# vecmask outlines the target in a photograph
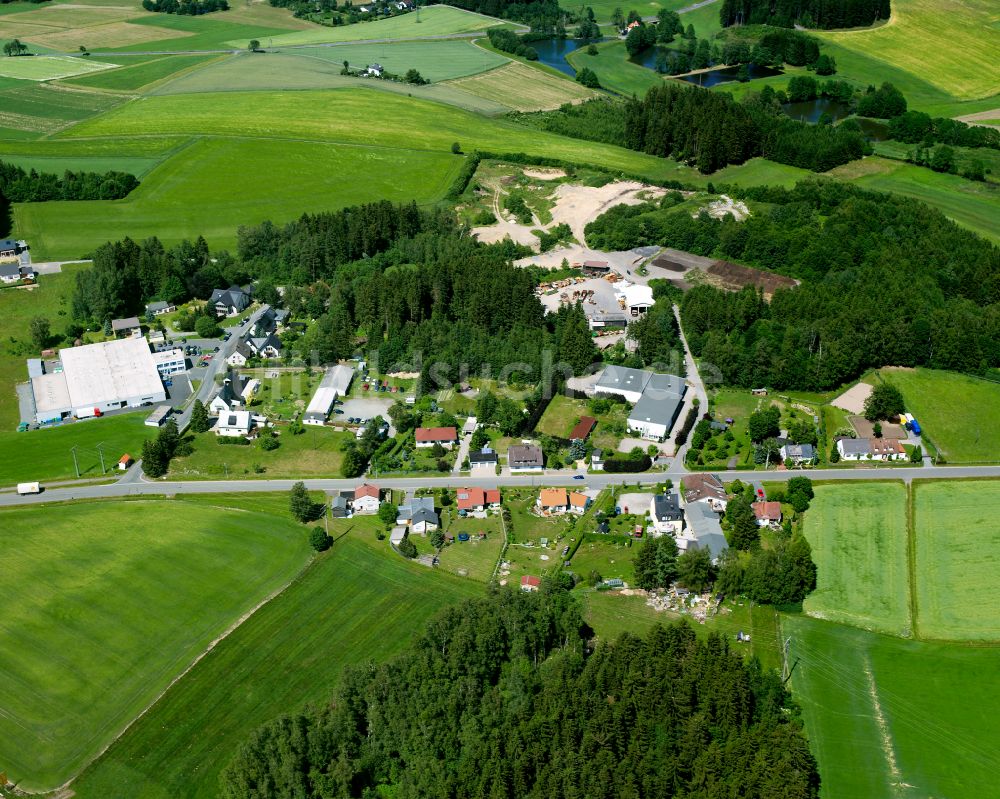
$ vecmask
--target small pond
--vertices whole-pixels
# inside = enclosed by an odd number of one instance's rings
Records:
[[[706,88],[710,88],[720,84],[737,81],[740,70],[740,66],[725,66],[689,75],[679,76],[679,79]],[[764,78],[782,74],[782,70],[751,64],[746,65],[750,79]]]
[[[813,100],[788,103],[781,106],[784,113],[794,119],[810,123],[817,123],[824,114],[829,114],[835,123],[849,116],[851,112],[849,105],[831,98],[817,98]]]
[[[529,46],[535,49],[539,57],[539,62],[556,69],[570,76],[575,77],[577,71],[566,61],[566,55],[580,48],[585,46],[589,43],[574,39],[562,39],[554,38],[549,39],[527,42]]]

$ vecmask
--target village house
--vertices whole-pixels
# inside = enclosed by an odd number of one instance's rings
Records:
[[[113,333],[116,338],[125,338],[129,337],[136,338],[141,337],[141,325],[137,317],[130,317],[122,319],[114,319],[111,324]]]
[[[537,511],[542,515],[558,515],[566,513],[569,507],[569,498],[566,490],[561,488],[555,488],[551,489],[542,489],[536,502]]]
[[[708,503],[703,501],[697,501],[686,505],[684,509],[686,526],[682,534],[676,538],[679,551],[683,552],[692,549],[705,549],[709,552],[713,563],[717,562],[721,553],[727,549],[727,542],[720,523],[718,514],[713,511]]]
[[[341,491],[336,493],[331,500],[331,516],[334,518],[350,518],[352,515],[352,509],[353,493]]]
[[[782,518],[781,503],[774,501],[757,501],[752,506],[758,525],[762,527],[772,525],[780,524]]]
[[[594,449],[591,454],[590,463],[591,469],[597,471],[603,471],[604,465],[603,451],[600,449]]]
[[[352,506],[355,513],[369,515],[377,513],[380,506],[380,491],[378,487],[370,484],[364,483],[355,489]]]
[[[282,344],[279,338],[272,333],[270,333],[263,337],[253,338],[247,339],[246,342],[257,357],[264,358],[277,358],[281,356]]]
[[[249,286],[243,288],[234,285],[226,289],[217,289],[212,292],[208,302],[214,309],[217,317],[228,317],[235,316],[248,308],[252,301],[252,290]]]
[[[511,445],[508,450],[508,463],[511,473],[532,472],[542,471],[544,467],[544,456],[540,447],[532,444]]]
[[[679,498],[676,493],[654,494],[650,504],[650,517],[652,521],[652,530],[657,535],[668,535],[678,536],[682,532],[684,515],[679,504]]]
[[[585,513],[592,503],[592,499],[588,494],[577,491],[569,493],[569,511],[580,516]]]
[[[696,473],[683,476],[681,481],[685,502],[689,505],[696,502],[703,502],[708,504],[714,512],[724,512],[728,502],[728,497],[722,482],[716,475],[705,473]]]
[[[456,427],[442,427],[430,428],[420,427],[415,430],[415,437],[416,447],[421,448],[429,448],[438,444],[447,449],[451,449],[454,445],[458,437]]]
[[[33,280],[35,276],[34,270],[28,266],[23,266],[15,262],[16,263],[4,263],[0,264],[0,281],[7,284],[11,284],[19,282],[23,280]]]
[[[487,446],[481,450],[469,452],[469,458],[470,468],[472,472],[485,472],[494,473],[497,465],[499,464],[499,455]]]
[[[249,435],[253,422],[250,413],[246,411],[231,411],[220,414],[215,429],[216,435],[224,437],[237,437]]]
[[[10,258],[18,256],[25,249],[24,243],[8,238],[0,240],[0,258]]]
[[[411,532],[422,534],[438,528],[440,524],[440,519],[434,508],[434,497],[413,497],[407,499],[406,503],[398,507],[396,524],[409,528]]]
[[[458,510],[470,513],[484,513],[488,509],[500,508],[501,496],[499,489],[463,488],[456,491],[456,502]]]
[[[243,382],[239,375],[231,372],[225,378],[219,391],[209,403],[209,414],[214,415],[220,415],[230,411],[238,409],[243,405],[242,394]]]
[[[791,460],[795,465],[810,464],[816,460],[816,455],[815,448],[809,444],[797,444],[787,443],[780,447],[779,453],[782,461],[787,461]]]
[[[859,439],[843,438],[839,438],[836,445],[837,450],[842,460],[854,461],[871,459],[872,455],[872,449],[870,439],[864,438]]]
[[[525,575],[520,579],[520,590],[526,592],[534,592],[539,590],[542,581],[537,576]]]
[[[235,349],[231,355],[226,359],[227,364],[231,366],[245,366],[251,359],[255,357],[255,354],[246,341],[241,340],[237,344]]]
[[[165,301],[158,301],[146,304],[145,309],[146,313],[153,316],[159,316],[176,311],[177,307],[176,305]]]
[[[906,457],[906,452],[900,441],[896,439],[886,438],[875,438],[870,440],[873,460],[896,460]]]

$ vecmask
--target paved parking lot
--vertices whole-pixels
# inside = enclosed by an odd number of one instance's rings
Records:
[[[389,422],[388,411],[393,401],[389,399],[373,398],[350,398],[336,404],[336,409],[342,410],[344,414],[335,414],[331,421],[341,423],[352,417],[367,420],[379,415]]]

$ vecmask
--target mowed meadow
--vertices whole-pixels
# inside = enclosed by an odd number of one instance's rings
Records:
[[[0,562],[12,589],[4,602],[4,647],[0,657],[0,761],[9,778],[28,790],[51,790],[71,778],[104,748],[218,637],[247,612],[288,583],[309,560],[306,530],[292,521],[248,510],[151,500],[13,509],[0,512]]]
[[[893,482],[818,485],[804,526],[818,569],[818,588],[804,603],[805,615],[783,615],[781,632],[790,642],[793,693],[802,710],[811,747],[819,762],[825,797],[858,796],[890,799],[901,796],[944,796],[973,799],[991,794],[1000,758],[992,742],[1000,739],[1000,629],[995,616],[1000,597],[995,574],[1000,555],[1000,480],[920,480],[910,488]]]

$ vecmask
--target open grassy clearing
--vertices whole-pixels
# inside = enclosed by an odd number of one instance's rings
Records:
[[[597,45],[599,54],[592,56],[587,54],[586,48],[574,51],[566,59],[578,71],[586,67],[591,69],[597,76],[601,87],[626,96],[636,95],[641,98],[651,87],[661,85],[664,78],[652,70],[629,61],[624,42],[617,39]]]
[[[393,74],[404,75],[409,68],[417,69],[425,79],[436,82],[483,73],[510,62],[505,56],[477,46],[470,41],[460,40],[440,40],[436,41],[405,41],[381,44],[347,44],[333,48],[325,47],[311,48],[295,51],[301,56],[333,63],[339,69],[345,59],[354,68],[362,68],[372,63],[377,63]]]
[[[457,575],[482,582],[488,582],[491,578],[504,543],[502,521],[498,515],[491,515],[484,519],[470,517],[460,518],[452,507],[443,519],[445,532],[455,536],[454,542],[444,547],[439,554],[439,568]],[[457,536],[462,533],[467,533],[470,537],[470,541],[460,542]],[[487,533],[486,539],[479,539],[479,532]],[[415,542],[421,536],[413,536]]]
[[[267,37],[281,35],[302,27],[286,10],[273,9],[283,16],[273,22],[261,20],[252,15],[244,15],[242,10],[236,3],[229,12],[197,16],[187,16],[158,13],[136,18],[124,24],[132,41],[120,43],[103,43],[88,45],[98,52],[103,49],[127,52],[139,52],[154,49],[161,51],[180,51],[228,49],[227,40],[234,38],[249,40],[255,38],[264,41]]]
[[[151,58],[143,57],[141,61],[125,60],[130,57],[115,57],[122,64],[119,68],[99,74],[82,76],[66,81],[73,85],[102,90],[131,92],[140,90],[216,60],[220,56],[209,56],[175,55]]]
[[[29,58],[0,58],[0,76],[25,80],[44,81],[75,76],[115,68],[117,64],[86,59],[79,57],[57,56],[40,56]]]
[[[274,451],[264,451],[255,443],[248,446],[223,445],[212,431],[192,436],[194,451],[191,455],[171,461],[170,479],[218,479],[228,477],[251,479],[258,477],[262,479],[311,477],[339,477],[343,454],[341,448],[345,442],[354,438],[353,433],[336,432],[330,429],[307,426],[303,434],[294,436],[285,429],[279,429],[280,446]]]
[[[955,165],[959,174],[967,170],[972,162],[977,160],[982,163],[986,172],[985,177],[986,182],[995,184],[1000,183],[1000,150],[987,148],[951,147],[955,154]],[[903,161],[919,146],[892,140],[887,140],[872,143],[876,154],[883,157]]]
[[[892,14],[888,24],[870,29],[847,31],[815,31],[816,35],[843,48],[861,53],[909,72],[920,77],[943,91],[962,99],[983,98],[1000,93],[1000,74],[996,69],[998,6],[990,0],[897,0],[892,5]]]
[[[481,74],[452,81],[453,85],[473,94],[496,102],[518,111],[533,111],[557,108],[563,104],[580,102],[595,96],[595,92],[573,81],[552,75],[519,62],[512,62],[500,68]]]
[[[945,640],[1000,640],[1000,622],[996,610],[1000,605],[1000,585],[996,578],[1000,557],[1000,483],[993,481],[950,481],[917,484],[914,489],[916,512],[916,557],[918,632],[922,638]]]
[[[138,457],[143,440],[155,435],[157,431],[142,424],[148,414],[148,410],[97,419],[85,420],[52,428],[16,433],[17,409],[16,398],[12,403],[5,401],[1,407],[11,423],[0,430],[0,450],[6,454],[0,465],[0,486],[12,486],[19,481],[34,480],[47,481],[76,478],[71,448],[76,446],[81,479],[102,477],[98,444],[103,446],[105,464],[112,480],[118,474],[114,470],[121,455],[125,453]],[[24,361],[19,359],[20,373],[11,374],[12,380],[4,384],[5,399],[8,392],[13,393],[13,383],[26,381]],[[5,369],[0,375],[8,376]]]
[[[823,485],[816,488],[816,495],[805,518],[804,533],[811,546],[818,571],[817,589],[804,601],[804,610],[812,616],[906,637],[913,632],[908,601],[909,576],[907,556],[906,489],[900,483],[871,483],[866,484]]]
[[[796,663],[791,682],[794,698],[801,707],[806,731],[819,764],[823,798],[864,797],[871,799],[948,796],[954,799],[975,799],[995,793],[995,777],[1000,761],[995,742],[1000,739],[1000,715],[997,711],[1000,692],[1000,649],[902,640],[805,617],[782,616],[782,634],[791,637],[790,664]]]
[[[953,372],[919,368],[915,369],[884,369],[880,371],[882,378],[898,387],[902,391],[908,410],[919,420],[925,436],[929,438],[942,456],[950,463],[996,462],[1000,457],[1000,384]]]
[[[395,40],[416,39],[482,31],[498,25],[511,26],[503,20],[448,6],[432,6],[421,9],[418,22],[417,14],[411,13],[379,20],[335,27],[319,26],[315,25],[306,30],[274,36],[265,43],[267,47],[282,47],[313,44],[371,40]],[[246,48],[248,40],[235,37],[226,44],[238,48]]]
[[[8,777],[27,789],[51,789],[72,776],[105,746],[219,635],[245,612],[293,578],[310,556],[304,528],[287,519],[264,514],[153,500],[15,509],[0,513],[1,562],[5,573],[16,576],[17,589],[5,600],[4,629],[8,644],[0,658],[0,756]]]
[[[368,146],[375,140],[382,146],[448,152],[452,143],[458,140],[467,152],[475,148],[500,152],[521,151],[624,170],[655,178],[669,171],[669,162],[625,149],[536,131],[502,120],[489,120],[466,112],[410,98],[385,95],[359,89],[293,93],[255,92],[145,98],[74,128],[66,134],[68,138],[179,133],[340,141]]]
[[[201,139],[148,174],[139,188],[121,201],[54,202],[16,205],[14,213],[16,233],[31,240],[34,258],[80,257],[105,241],[128,235],[137,240],[156,235],[167,244],[201,234],[215,247],[234,247],[236,227],[269,219],[282,223],[307,211],[316,212],[379,199],[428,203],[442,198],[462,161],[444,150],[435,153],[306,142],[291,143],[262,139]]]
[[[716,187],[727,182],[745,186],[762,185],[792,187],[798,182],[816,176],[811,171],[792,166],[781,164],[761,158],[753,158],[740,165],[730,165],[709,175],[697,175],[692,182],[706,184],[711,181]]]
[[[375,539],[374,530],[381,525],[373,516],[331,523],[331,533],[337,540],[330,551],[318,557],[295,583],[236,630],[176,685],[126,735],[72,785],[78,799],[149,797],[216,797],[219,773],[248,734],[268,720],[330,698],[345,665],[382,661],[405,648],[440,607],[484,591],[481,584],[404,560]],[[248,497],[204,497],[203,503],[245,504]],[[281,494],[275,500],[284,509],[288,498]]]
[[[938,173],[927,168],[875,156],[871,156],[838,167],[828,173],[832,177],[853,182],[870,189],[897,193],[920,200],[937,209],[957,223],[993,241],[1000,241],[1000,235],[995,222],[1000,210],[1000,191],[995,185],[970,181],[957,175]]]

